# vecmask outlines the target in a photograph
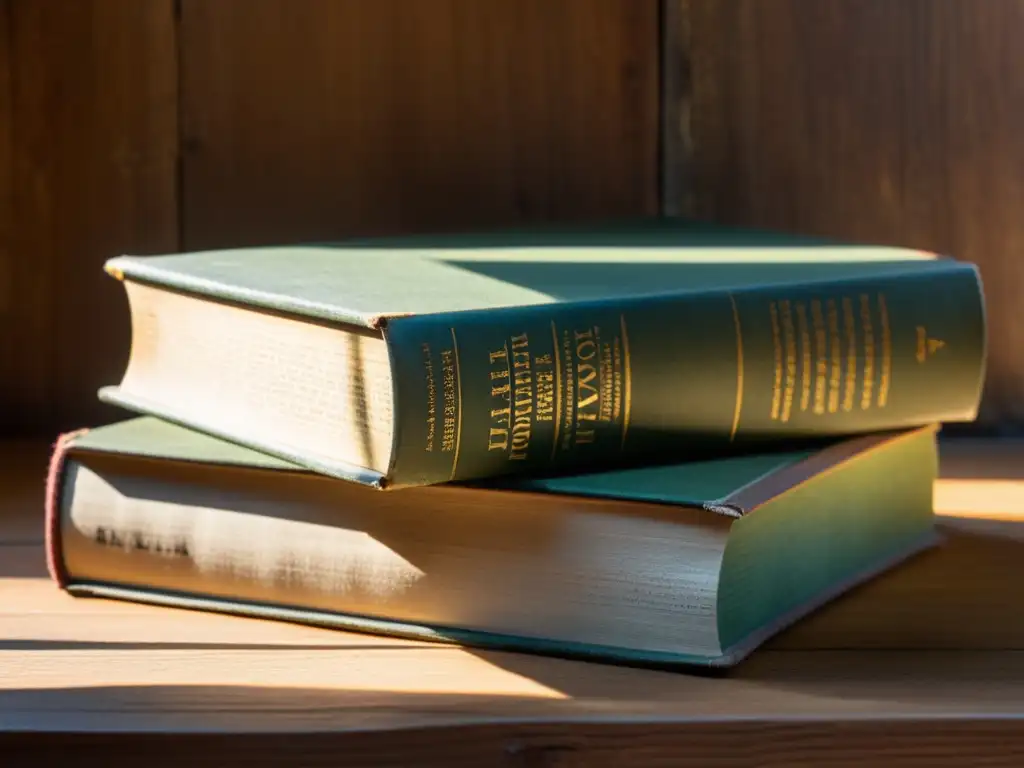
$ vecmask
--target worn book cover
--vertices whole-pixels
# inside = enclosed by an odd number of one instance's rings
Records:
[[[47,504],[50,567],[55,581],[74,595],[115,598],[439,641],[617,662],[729,667],[801,616],[934,542],[932,491],[938,465],[934,427],[867,435],[794,451],[774,451],[721,459],[549,478],[507,478],[498,483],[444,484],[385,494],[154,419],[140,418],[62,438],[53,454]]]
[[[502,476],[576,472],[742,450],[773,441],[843,435],[975,419],[984,377],[986,332],[983,291],[976,266],[908,249],[848,245],[669,221],[580,231],[529,232],[232,250],[112,259],[107,270],[123,282],[132,311],[132,348],[123,379],[100,394],[106,400],[287,459],[324,474],[389,488]]]

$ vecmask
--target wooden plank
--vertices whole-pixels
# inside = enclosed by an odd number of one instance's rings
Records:
[[[96,388],[119,379],[128,351],[127,311],[122,290],[100,270],[103,260],[124,251],[172,250],[177,244],[176,177],[177,103],[173,0],[57,0],[7,3],[9,51],[12,61],[15,248],[4,257],[14,301],[5,331],[12,334],[1,372],[7,382],[0,403],[0,430],[45,431],[72,428],[112,417],[113,411],[96,403]]]
[[[33,279],[27,266],[19,257],[21,250],[17,241],[18,230],[15,226],[15,191],[16,187],[15,160],[14,46],[13,1],[0,0],[0,323],[4,329],[0,336],[0,436],[11,429],[18,417],[14,404],[25,405],[25,400],[46,401],[46,385],[45,356],[24,341],[32,336],[34,317],[28,307],[33,292],[25,290]]]
[[[12,129],[13,117],[11,67],[11,47],[10,0],[0,0],[0,322],[5,328],[9,326],[13,318],[14,301],[13,296],[13,193],[14,185],[12,163]],[[5,401],[4,393],[13,368],[13,350],[9,348],[10,334],[0,334],[0,404]]]
[[[318,764],[323,754],[339,765],[543,765],[557,758],[570,765],[699,765],[738,756],[761,765],[824,764],[869,751],[886,765],[953,765],[966,757],[1008,767],[1021,757],[1019,718],[1024,714],[1024,656],[1021,652],[903,651],[761,651],[730,677],[698,676],[457,648],[220,616],[69,598],[50,586],[35,592],[31,610],[0,614],[0,665],[14,673],[0,677],[0,749],[9,760],[31,749],[82,749],[75,755],[91,761],[138,761],[137,753],[156,750],[155,766],[184,760],[216,765],[242,758],[257,765]],[[0,593],[0,605],[36,580],[21,577]],[[1001,740],[998,751],[984,746],[993,738]]]
[[[10,606],[29,592],[32,607],[0,612],[0,663],[13,673],[0,678],[0,731],[34,730],[99,732],[141,730],[153,733],[213,731],[234,733],[387,730],[407,732],[426,727],[469,727],[496,722],[647,723],[647,738],[662,739],[676,726],[700,720],[712,731],[738,719],[764,724],[798,720],[805,728],[821,720],[875,721],[880,730],[899,719],[992,719],[1024,716],[1024,651],[935,650],[924,647],[895,651],[763,650],[728,677],[684,674],[488,651],[122,603],[70,598],[40,578],[10,576],[0,579],[0,606]]]
[[[938,722],[930,720],[773,722],[639,722],[626,719],[603,722],[514,721],[390,731],[325,731],[299,734],[266,732],[239,735],[215,733],[27,734],[0,739],[0,749],[17,764],[27,763],[41,754],[74,754],[76,766],[136,765],[140,759],[151,767],[244,765],[348,768],[352,766],[475,768],[533,766],[616,768],[622,765],[685,768],[758,766],[764,768],[789,768],[793,766],[851,766],[865,763],[904,768],[944,768],[969,765],[996,768],[1015,768],[1021,763],[1024,736],[1017,720],[1006,718],[980,721]]]
[[[248,730],[267,726],[277,717],[279,727],[292,730],[324,723],[319,708],[333,698],[337,704],[378,708],[390,701],[396,711],[378,713],[381,724],[423,724],[514,716],[559,714],[722,718],[916,716],[1024,713],[1024,652],[1019,650],[891,649],[762,649],[729,675],[717,676],[617,666],[405,640],[209,614],[67,597],[51,587],[36,593],[32,611],[0,614],[6,634],[0,640],[0,660],[11,673],[0,679],[0,715],[20,711],[56,711],[76,702],[59,694],[65,689],[116,688],[104,709],[130,724],[133,709],[151,696],[143,688],[164,688],[177,701],[178,728],[195,729],[200,723],[189,706],[191,686],[208,688],[202,711],[224,712],[221,726]],[[275,700],[297,707],[292,717],[256,712]],[[154,712],[139,712],[134,722],[154,727]],[[474,711],[450,707],[458,698],[477,701]],[[3,600],[13,597],[20,578],[4,583]],[[83,711],[97,705],[99,699],[78,695]],[[438,711],[403,709],[418,703]],[[36,698],[17,694],[23,691],[36,691]],[[246,702],[245,686],[254,689]]]
[[[1024,0],[965,4],[959,0],[678,0],[689,31],[684,52],[690,74],[689,107],[689,198],[679,202],[693,214],[735,224],[799,230],[837,237],[908,245],[950,253],[980,264],[989,302],[990,366],[979,428],[1019,432],[1024,426],[1024,325],[1018,321],[1018,298],[1024,289],[1024,262],[1018,256],[1024,248],[1024,131],[1024,52],[1017,33],[1024,23]]]
[[[691,121],[690,110],[691,78],[689,57],[690,45],[690,16],[684,5],[686,0],[659,0],[661,9],[660,30],[661,65],[660,86],[661,119],[660,132],[660,212],[666,216],[680,216],[686,214],[690,207],[689,197],[693,185],[690,177],[692,153],[690,130]]]
[[[514,222],[656,213],[657,205],[658,53],[656,0],[439,0],[435,2],[340,0],[183,0],[181,33],[184,139],[184,245],[194,248],[398,232],[505,226]]]

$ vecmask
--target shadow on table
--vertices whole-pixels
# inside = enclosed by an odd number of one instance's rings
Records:
[[[727,676],[714,677],[676,672],[605,667],[579,662],[564,662],[556,666],[538,659],[489,652],[477,654],[489,662],[566,694],[592,713],[619,711],[625,704],[639,712],[684,711],[693,716],[757,717],[843,714],[870,716],[895,711],[905,714],[951,711],[1020,711],[1024,698],[1024,651],[985,653],[970,651],[785,651],[761,650]]]
[[[804,695],[819,699],[842,697],[854,702],[894,703],[911,701],[938,706],[973,706],[987,697],[1007,705],[1024,702],[1024,611],[1019,609],[1019,584],[1024,582],[1024,518],[977,520],[946,516],[939,523],[944,542],[838,598],[777,636],[732,670],[710,677],[685,669],[664,672],[610,667],[602,673],[585,671],[599,666],[580,663],[554,664],[532,657],[501,653],[474,652],[494,664],[574,697],[601,697],[610,681],[649,700],[677,696],[689,686],[700,691],[761,692],[780,701],[789,695]]]
[[[982,654],[958,652],[841,652],[797,653],[770,651],[754,656],[740,674],[721,679],[576,662],[551,663],[541,658],[491,652],[476,654],[485,661],[550,687],[527,693],[473,692],[390,689],[228,685],[128,685],[0,690],[0,736],[35,731],[89,732],[234,733],[364,731],[393,727],[413,731],[448,725],[468,726],[493,724],[588,723],[603,725],[643,723],[705,724],[735,722],[737,718],[786,721],[791,718],[841,720],[899,716],[903,718],[969,713],[973,715],[1020,713],[1024,688],[1024,653]]]

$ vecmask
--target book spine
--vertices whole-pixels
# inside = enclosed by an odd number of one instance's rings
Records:
[[[58,435],[51,452],[45,484],[44,507],[44,529],[47,566],[50,577],[60,588],[65,588],[67,581],[67,574],[63,563],[60,521],[61,499],[66,458],[74,440],[86,434],[89,429],[82,429]]]
[[[524,473],[605,468],[649,457],[680,458],[770,440],[836,436],[944,421],[969,421],[976,417],[984,375],[986,338],[983,292],[974,265],[951,262],[948,268],[927,273],[738,288],[734,291],[696,292],[574,304],[559,303],[398,318],[388,325],[396,386],[396,447],[391,476],[392,485],[420,485]]]

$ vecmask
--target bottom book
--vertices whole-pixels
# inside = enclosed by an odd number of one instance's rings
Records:
[[[60,438],[52,456],[47,493],[47,536],[51,575],[70,594],[144,602],[462,644],[622,663],[731,667],[775,633],[829,600],[935,542],[932,490],[938,467],[936,427],[867,435],[802,450],[572,476],[526,479],[503,485],[441,485],[387,492],[314,474],[277,459],[145,416]]]

